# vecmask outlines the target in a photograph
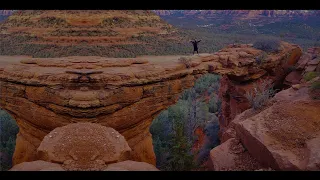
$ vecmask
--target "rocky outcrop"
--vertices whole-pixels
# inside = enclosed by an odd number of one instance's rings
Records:
[[[317,48],[312,48],[299,59],[295,69],[292,71],[295,75],[290,74],[285,78],[287,85],[293,86],[279,92],[263,107],[257,110],[249,109],[240,114],[236,115],[222,133],[221,138],[222,144],[218,146],[211,151],[211,161],[215,164],[214,169],[219,171],[223,166],[234,170],[240,167],[236,165],[234,159],[235,155],[229,152],[227,148],[231,146],[231,142],[235,142],[240,139],[241,144],[247,151],[249,156],[254,159],[264,168],[270,168],[276,170],[320,170],[319,142],[320,128],[320,101],[316,99],[310,90],[312,85],[319,82],[319,77],[315,77],[307,82],[302,78],[302,74],[307,72],[309,62],[318,57],[318,52],[314,51]],[[226,154],[230,154],[227,162],[221,160],[221,156],[226,156]],[[295,79],[295,81],[290,81],[291,85],[287,79]],[[251,162],[249,159],[244,162]],[[294,76],[300,78],[291,78]]]
[[[126,170],[135,171],[157,171],[157,168],[150,164],[143,162],[130,161],[130,153],[131,149],[123,136],[112,128],[99,125],[100,124],[88,123],[73,123],[66,126],[56,128],[47,135],[44,138],[37,150],[37,161],[25,162],[14,166],[10,171],[92,171],[102,170],[111,171]]]
[[[253,157],[255,157],[261,163],[274,169],[281,170],[319,170],[320,156],[316,153],[320,148],[316,145],[319,144],[320,120],[319,112],[320,108],[320,101],[300,101],[277,102],[269,108],[250,118],[238,123],[236,127],[237,135]],[[290,102],[290,106],[287,105]]]
[[[215,165],[213,170],[221,170],[221,167],[226,167],[235,170],[243,166],[239,165],[235,165],[234,154],[225,149],[229,147],[230,143],[238,139],[241,141],[241,145],[247,150],[249,159],[245,160],[242,164],[246,164],[254,159],[264,168],[271,168],[275,170],[319,170],[320,157],[318,152],[319,150],[320,117],[318,112],[320,111],[320,101],[310,98],[307,85],[297,89],[289,88],[278,93],[266,106],[259,110],[249,109],[238,115],[230,124],[228,128],[223,135],[223,143],[215,148],[211,152],[211,160]],[[228,156],[230,161],[222,161],[220,157]]]
[[[261,52],[254,50],[246,50],[246,53],[242,52],[239,52],[239,58],[234,63],[238,64],[238,67],[241,67],[241,64],[246,64],[247,72],[248,72],[246,76],[236,75],[232,75],[224,76],[220,82],[219,96],[222,101],[222,112],[219,117],[220,131],[220,138],[223,143],[224,139],[222,137],[231,122],[236,116],[238,114],[250,108],[249,102],[246,100],[245,93],[249,91],[253,88],[254,81],[270,80],[274,85],[276,89],[282,88],[283,81],[285,80],[287,74],[289,73],[288,69],[296,64],[300,58],[302,54],[301,49],[297,48],[293,48],[286,52],[280,54],[270,55],[265,59],[265,63],[259,66],[252,65],[255,60],[253,57],[255,57],[261,53]],[[222,52],[229,52],[231,51],[222,50]],[[229,136],[227,133],[225,136]]]
[[[160,112],[176,102],[181,92],[185,89],[192,87],[196,78],[206,73],[217,73],[223,75],[227,75],[230,80],[245,83],[272,74],[273,70],[280,65],[282,61],[290,60],[298,56],[301,50],[298,46],[282,42],[280,52],[276,54],[269,54],[265,62],[258,65],[255,61],[255,56],[263,52],[248,45],[230,46],[216,53],[191,57],[192,66],[188,68],[178,60],[181,56],[140,57],[131,59],[92,57],[79,57],[49,58],[43,59],[39,58],[17,57],[10,64],[10,60],[2,62],[0,74],[1,86],[1,107],[10,113],[16,120],[20,129],[17,138],[17,143],[14,155],[14,164],[36,160],[36,150],[45,136],[55,128],[78,122],[91,122],[115,129],[124,136],[132,150],[131,155],[133,160],[155,164],[155,157],[152,146],[152,139],[148,129],[152,121]],[[239,104],[235,98],[237,94],[227,91],[230,97],[222,96],[230,100],[223,100],[227,103]],[[232,108],[233,115],[240,113],[243,109]],[[221,123],[223,128],[229,124],[229,120]],[[2,59],[10,58],[1,56]],[[236,89],[244,86],[239,85]]]

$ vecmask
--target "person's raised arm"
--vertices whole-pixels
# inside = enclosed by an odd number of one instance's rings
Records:
[[[200,40],[196,42],[198,42],[198,43],[202,40]]]

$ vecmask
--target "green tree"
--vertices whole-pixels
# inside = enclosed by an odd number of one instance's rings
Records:
[[[15,142],[16,136],[19,130],[17,125],[15,121],[13,120],[9,114],[4,111],[0,109],[0,134],[1,138],[0,147],[0,151],[2,155],[2,157],[0,161],[1,170],[8,170],[12,165],[12,158],[15,148]],[[8,158],[3,158],[6,157]]]
[[[171,119],[173,123],[173,134],[171,142],[172,148],[169,150],[171,151],[170,156],[168,159],[168,168],[173,171],[188,171],[192,170],[197,167],[195,162],[194,161],[195,158],[191,151],[192,147],[192,143],[189,142],[187,137],[185,128],[184,121],[187,117],[186,116],[187,107],[182,105],[183,106],[174,106],[173,108],[169,109],[169,119]],[[181,102],[184,103],[185,105],[185,102]]]

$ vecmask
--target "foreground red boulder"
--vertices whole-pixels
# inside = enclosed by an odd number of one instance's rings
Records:
[[[300,94],[296,92],[296,98],[292,95],[287,97],[284,93],[288,94],[291,89],[282,92],[279,96],[276,96],[279,100],[269,107],[257,114],[253,115],[242,121],[237,123],[235,128],[237,136],[240,138],[242,143],[253,157],[257,159],[262,165],[278,170],[319,170],[320,168],[319,144],[320,126],[320,101],[310,99],[306,93]],[[301,92],[306,90],[300,89]]]
[[[157,169],[153,165],[143,162],[130,161],[130,153],[131,149],[123,136],[112,128],[99,125],[100,124],[88,123],[75,123],[55,129],[45,136],[37,151],[37,158],[41,160],[29,162],[24,162],[14,166],[11,171],[71,171],[100,171],[104,170],[109,171],[125,170],[136,171],[142,170],[147,171],[156,171]]]

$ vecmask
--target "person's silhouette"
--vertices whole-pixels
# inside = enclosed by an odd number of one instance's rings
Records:
[[[198,49],[198,43],[202,40],[196,41],[195,39],[192,41],[190,41],[193,45],[194,48],[193,55],[196,50],[197,54],[199,54]]]

